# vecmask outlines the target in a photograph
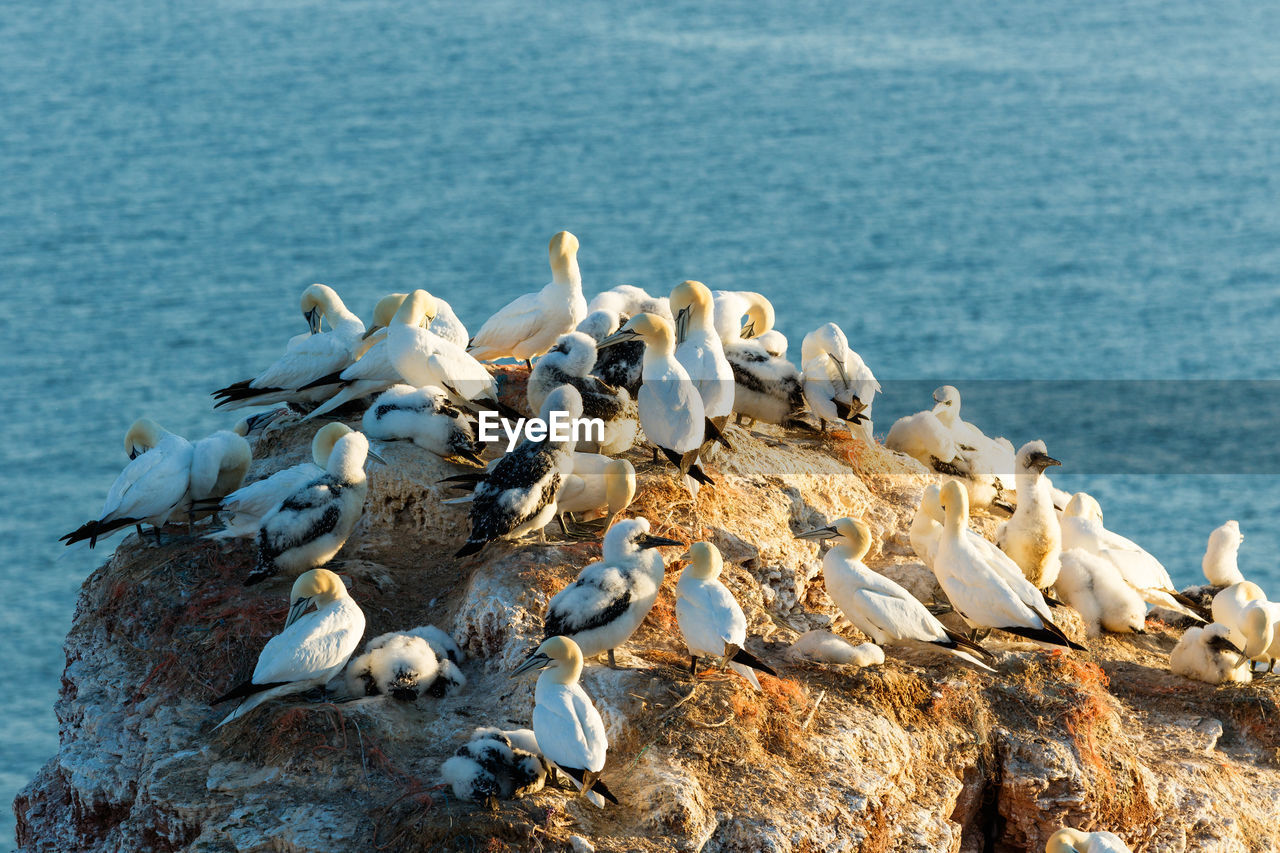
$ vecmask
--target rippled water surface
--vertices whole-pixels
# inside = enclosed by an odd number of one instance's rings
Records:
[[[9,799],[57,749],[54,701],[77,587],[96,562],[85,553],[55,563],[57,537],[94,513],[123,461],[120,436],[141,413],[192,437],[230,423],[210,410],[209,391],[261,368],[300,327],[296,296],[312,280],[332,284],[363,314],[382,292],[425,286],[449,298],[473,329],[497,303],[547,280],[545,240],[562,227],[579,235],[588,292],[628,281],[660,291],[685,278],[771,294],[793,343],[824,319],[837,320],[885,384],[878,430],[929,401],[915,380],[1035,379],[1275,379],[1278,344],[1280,45],[1276,7],[1239,2],[758,3],[684,6],[401,2],[0,2],[0,282],[7,304],[0,318],[9,436],[1,445],[0,664],[9,675],[0,742],[0,798]],[[1206,534],[1229,516],[1243,524],[1243,566],[1279,596],[1276,465],[1258,466],[1213,392],[1162,432],[1135,432],[1110,396],[1067,412],[1038,400],[972,381],[967,417],[1020,443],[1035,435],[1071,437],[1090,471],[1066,458],[1060,484],[1099,495],[1110,526],[1141,541],[1183,582],[1195,580]],[[1239,451],[1221,472],[1196,464],[1197,449],[1224,444]],[[1115,458],[1150,460],[1125,476],[1104,476]],[[1239,416],[1265,428],[1270,409]]]

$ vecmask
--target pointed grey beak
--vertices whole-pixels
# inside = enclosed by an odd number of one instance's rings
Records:
[[[683,343],[686,337],[688,324],[691,314],[689,307],[686,306],[679,311],[675,318],[675,331],[677,344]]]
[[[666,547],[683,546],[685,543],[663,537],[651,536],[647,534],[636,540],[640,549],[648,549],[660,547]]]
[[[607,347],[636,340],[640,337],[635,331],[624,328],[600,341],[597,345],[597,350]]]
[[[322,317],[319,308],[313,308],[304,314],[308,324],[311,334],[316,334],[320,332],[321,328]]]
[[[839,375],[843,384],[847,387],[849,383],[849,379],[843,362],[835,357],[835,356],[828,353],[828,357],[832,360],[836,367]]]
[[[740,329],[740,337],[744,339],[749,339],[755,336],[754,321],[751,321]]]
[[[825,527],[797,534],[794,538],[803,540],[818,541],[834,538],[839,535],[837,530],[831,526]]]
[[[541,670],[551,665],[552,661],[550,657],[543,653],[535,651],[527,658],[514,670],[509,674],[509,678],[514,679],[519,677],[529,672]]]
[[[247,430],[249,434],[253,434],[266,428],[269,424],[290,411],[288,408],[281,407],[246,418]]]
[[[385,466],[387,464],[384,458],[377,453],[373,449],[371,445],[367,452],[368,457]]]
[[[361,339],[366,340],[373,335],[380,329],[384,327],[373,324],[362,334]]]
[[[307,611],[312,600],[309,596],[308,598],[299,598],[292,602],[285,624],[285,628],[289,627]]]

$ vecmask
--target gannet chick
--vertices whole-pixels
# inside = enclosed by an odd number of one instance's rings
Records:
[[[625,388],[635,399],[642,381],[642,366],[645,349],[643,341],[639,340],[630,341],[606,348],[599,348],[599,343],[616,332],[631,319],[630,315],[604,310],[594,310],[576,327],[576,331],[589,335],[597,344],[597,359],[590,372],[610,387]]]
[[[1150,604],[1172,610],[1202,621],[1200,615],[1188,605],[1193,604],[1174,589],[1172,580],[1163,566],[1156,558],[1128,539],[1106,529],[1103,524],[1102,511],[1096,500],[1087,494],[1082,492],[1073,495],[1060,519],[1063,549],[1078,548],[1106,559],[1114,565],[1125,580]]]
[[[596,342],[583,332],[570,332],[559,339],[532,370],[528,380],[526,394],[531,411],[540,411],[547,395],[561,385],[569,384],[578,390],[582,400],[584,417],[601,419],[604,423],[604,436],[598,447],[601,454],[612,456],[625,452],[634,444],[639,427],[637,406],[627,389],[611,387],[590,373],[596,361]]]
[[[930,469],[953,476],[964,476],[964,472],[954,464],[959,449],[951,432],[938,417],[938,413],[945,404],[937,403],[934,408],[900,418],[892,425],[884,443],[885,447],[912,457]]]
[[[673,311],[666,297],[654,297],[643,289],[632,285],[618,285],[593,297],[588,304],[588,313],[604,310],[623,315],[632,316],[641,313],[654,313],[669,320],[674,320]]]
[[[465,654],[451,635],[434,625],[424,625],[402,633],[420,637],[428,642],[442,661],[446,659],[456,665],[466,660]]]
[[[950,432],[957,445],[958,457],[957,463],[969,477],[991,477],[1005,488],[1015,487],[1015,475],[1018,470],[1013,445],[1005,438],[989,438],[975,425],[961,419],[961,399],[959,391],[954,386],[947,385],[936,388],[932,395],[937,405],[934,410],[942,423]]]
[[[497,539],[512,540],[543,528],[556,515],[558,496],[572,471],[574,454],[572,435],[565,440],[554,440],[549,429],[546,438],[540,441],[526,439],[497,461],[474,490],[469,512],[471,531],[466,542],[454,556],[461,557],[476,553],[488,543]],[[582,416],[581,399],[576,389],[569,385],[563,385],[548,395],[540,412],[542,420],[549,423],[553,411],[565,411],[571,420]]]
[[[880,665],[886,661],[883,649],[874,643],[869,642],[856,645],[841,637],[825,630],[810,630],[799,637],[788,650],[790,657],[817,662],[864,667]]]
[[[636,493],[635,469],[626,459],[613,459],[597,454],[575,452],[572,472],[566,481],[557,499],[557,511],[562,520],[566,513],[582,514],[606,512],[600,529],[607,531],[619,514],[629,506]]]
[[[945,516],[942,535],[933,565],[934,573],[956,612],[974,629],[997,629],[1041,643],[1065,646],[1081,651],[1084,647],[1070,640],[1052,620],[1042,597],[1024,577],[1025,586],[1010,578],[1012,561],[1002,569],[999,563],[977,546],[968,533],[968,496],[962,484],[952,479],[942,487],[940,500]]]
[[[598,777],[605,766],[608,743],[603,722],[591,700],[579,683],[584,657],[573,639],[556,635],[547,639],[510,675],[514,678],[528,672],[542,670],[535,689],[535,705],[532,717],[535,736],[544,758],[558,769],[571,777],[582,792],[595,792],[617,805],[617,800]]]
[[[806,335],[802,342],[802,373],[805,399],[812,414],[819,418],[823,432],[828,422],[848,421],[851,425],[860,424],[862,435],[869,443],[872,439],[871,408],[875,395],[880,389],[879,383],[860,356],[850,349],[845,333],[835,323],[827,323]]]
[[[244,436],[248,434],[250,426],[246,421],[240,421],[233,430],[220,430],[194,443],[192,447],[189,498],[192,503],[204,501],[217,502],[241,487],[252,460],[252,451]]]
[[[800,371],[786,359],[770,355],[757,339],[741,339],[724,345],[724,352],[735,377],[734,400],[734,411],[744,417],[769,423],[784,425],[802,413],[805,403]]]
[[[1228,681],[1246,683],[1252,680],[1251,664],[1247,655],[1229,640],[1230,629],[1226,626],[1215,622],[1202,627],[1196,626],[1188,628],[1170,654],[1170,671],[1188,678],[1212,684],[1221,684]]]
[[[1241,582],[1244,578],[1238,567],[1238,551],[1243,539],[1238,522],[1230,519],[1210,534],[1205,555],[1202,559],[1202,569],[1207,580],[1214,586],[1227,586]]]
[[[424,694],[439,698],[464,686],[467,680],[453,661],[438,652],[427,639],[413,632],[390,632],[369,641],[363,653],[348,664],[345,675],[348,692],[354,696],[373,696],[386,695],[400,701],[414,702]]]
[[[698,542],[693,544],[681,558],[689,561],[677,584],[675,609],[678,623],[691,657],[690,672],[696,679],[698,657],[705,656],[719,659],[721,670],[727,666],[747,680],[757,691],[761,688],[754,669],[776,677],[776,672],[745,649],[746,619],[742,609],[732,594],[719,579],[723,566],[722,555],[712,543]],[[674,296],[671,304],[677,305]]]
[[[451,787],[456,797],[467,801],[519,799],[541,790],[545,784],[546,768],[532,731],[527,729],[504,732],[495,728],[478,728],[467,743],[441,765],[442,780]],[[521,743],[530,743],[535,747],[532,751],[524,747]]]
[[[219,727],[245,714],[269,699],[323,686],[342,669],[357,646],[365,628],[364,614],[348,593],[340,577],[326,569],[316,569],[301,574],[294,583],[290,595],[290,607],[283,631],[268,642],[259,656],[252,678],[215,700],[213,705],[234,699],[242,699],[241,704],[219,723]]]
[[[385,441],[406,440],[443,458],[458,457],[476,465],[483,465],[471,425],[460,409],[454,407],[443,390],[435,386],[416,388],[406,385],[394,385],[379,395],[363,416],[362,428],[367,438]]]
[[[1064,602],[1081,614],[1090,636],[1098,636],[1103,629],[1117,633],[1145,633],[1146,604],[1134,589],[1126,583],[1112,564],[1102,558],[1079,549],[1071,549],[1061,554],[1061,569],[1054,588]]]
[[[296,491],[325,475],[327,462],[337,440],[353,430],[345,424],[334,421],[317,430],[312,443],[312,462],[301,463],[279,471],[263,479],[242,487],[223,498],[220,504],[224,529],[208,534],[206,538],[215,539],[256,537],[261,521],[273,508]]]
[[[573,234],[563,230],[552,237],[549,246],[549,256],[554,279],[537,293],[524,294],[502,308],[489,318],[473,338],[468,351],[477,359],[487,361],[503,358],[513,358],[528,361],[550,349],[559,337],[571,331],[588,314],[577,259],[579,242]]]
[[[979,645],[949,630],[903,587],[868,568],[862,561],[871,546],[871,531],[862,519],[840,518],[829,526],[799,534],[796,538],[810,540],[837,539],[837,544],[828,551],[823,560],[823,570],[828,594],[848,620],[878,645],[898,644],[944,651],[980,668],[993,671],[972,654],[990,659],[992,655]]]
[[[1048,455],[1043,441],[1036,440],[1027,443],[1019,450],[1016,458],[1017,506],[1013,516],[1001,526],[996,539],[997,545],[1017,563],[1029,581],[1039,589],[1048,589],[1056,582],[1062,545],[1062,535],[1049,484],[1042,476],[1045,468],[1062,464]]]
[[[165,430],[153,421],[143,418],[131,425],[126,441],[126,447],[145,446],[151,449],[137,454],[121,472],[112,485],[99,516],[59,539],[69,545],[88,539],[90,549],[96,545],[97,540],[124,528],[135,526],[141,534],[141,523],[148,523],[157,528],[156,537],[159,542],[159,527],[163,526],[175,512],[185,509],[189,504],[189,496],[193,448],[186,439]]]
[[[343,545],[361,516],[368,487],[364,467],[369,451],[367,438],[359,432],[349,432],[337,440],[327,462],[325,475],[300,488],[285,498],[262,519],[257,537],[258,549],[257,563],[244,582],[246,586],[255,584],[281,571],[297,572],[321,566],[333,558]]]
[[[713,325],[713,298],[710,290],[701,282],[685,281],[672,290],[670,297],[670,306],[675,315],[674,327],[676,346],[674,354],[677,361],[686,371],[703,402],[704,415],[708,422],[704,443],[714,440],[724,441],[722,435],[734,407],[735,384],[733,371],[724,353],[723,345]]]
[[[781,359],[785,359],[789,345],[788,338],[777,329],[771,329],[761,334],[757,335],[753,338],[761,345],[770,356]]]
[[[683,544],[675,540],[649,535],[650,525],[645,518],[632,518],[617,522],[604,536],[601,559],[586,566],[575,580],[550,599],[544,621],[544,637],[562,635],[573,639],[584,657],[589,658],[607,651],[610,667],[616,667],[614,650],[630,638],[652,608],[663,581],[666,566],[656,548]]]
[[[738,341],[758,337],[773,329],[775,318],[775,311],[770,301],[760,293],[749,291],[718,291],[713,291],[713,323],[723,344],[727,346]]]
[[[1112,833],[1103,831],[1095,832],[1084,832],[1076,829],[1064,828],[1055,833],[1046,844],[1045,853],[1131,853],[1130,848],[1117,836]]]
[[[218,400],[214,408],[225,406],[230,409],[284,402],[305,404],[324,401],[334,393],[335,387],[331,385],[313,386],[315,380],[342,371],[351,363],[365,329],[362,321],[346,307],[333,289],[321,284],[313,284],[304,291],[301,304],[313,334],[291,340],[282,356],[255,378],[230,385],[213,393]],[[333,326],[329,332],[320,332],[322,317]]]

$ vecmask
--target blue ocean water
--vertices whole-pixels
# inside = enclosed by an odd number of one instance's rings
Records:
[[[1019,443],[1044,430],[1151,464],[1111,477],[1102,463],[1062,468],[1058,484],[1096,493],[1112,527],[1144,543],[1182,583],[1194,581],[1207,532],[1228,517],[1242,522],[1244,568],[1280,596],[1277,470],[1234,462],[1221,472],[1182,462],[1200,447],[1242,445],[1230,418],[1181,419],[1178,458],[1089,405],[1035,429],[1036,404],[1020,394],[989,393],[983,379],[1277,379],[1280,144],[1280,8],[1243,2],[928,2],[562,5],[381,0],[210,0],[204,3],[54,1],[0,4],[0,352],[10,439],[0,444],[1,667],[12,674],[0,734],[0,799],[7,800],[56,751],[55,697],[77,586],[96,561],[85,553],[56,563],[57,537],[94,513],[122,462],[121,433],[140,414],[195,437],[235,419],[211,411],[208,391],[260,369],[301,326],[296,297],[313,280],[333,284],[362,315],[383,292],[424,286],[448,298],[473,327],[498,303],[547,280],[545,240],[564,227],[580,236],[587,291],[630,282],[660,291],[685,278],[770,294],[793,344],[822,320],[838,321],[886,387],[876,405],[879,428],[929,402],[912,380],[970,381],[966,417]],[[1219,410],[1219,396],[1204,394],[1203,411]]]

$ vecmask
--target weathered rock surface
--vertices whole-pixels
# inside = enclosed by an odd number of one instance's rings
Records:
[[[438,783],[438,767],[478,725],[528,726],[533,684],[505,676],[540,638],[541,614],[548,598],[598,555],[598,543],[498,545],[462,562],[451,556],[464,537],[466,509],[440,505],[439,479],[458,470],[409,444],[386,447],[387,468],[373,466],[365,517],[336,563],[368,617],[367,636],[430,622],[450,629],[466,652],[467,687],[456,695],[408,706],[376,698],[329,705],[301,698],[266,705],[240,723],[212,732],[222,713],[207,702],[250,671],[259,649],[283,622],[289,578],[243,589],[253,547],[181,539],[157,548],[131,537],[84,585],[71,632],[60,700],[61,749],[14,802],[23,851],[303,851],[440,850],[983,851],[1040,850],[1061,824],[1113,830],[1140,852],[1280,850],[1277,689],[1271,679],[1217,688],[1169,675],[1166,657],[1181,631],[1151,621],[1148,635],[1091,639],[1089,653],[1063,654],[993,637],[1000,677],[967,669],[949,659],[891,654],[885,666],[865,670],[788,661],[781,652],[804,630],[830,627],[861,643],[826,598],[815,549],[792,535],[844,514],[866,517],[878,541],[868,562],[927,601],[938,593],[931,576],[911,554],[906,532],[915,503],[931,475],[911,461],[851,439],[732,428],[734,447],[709,466],[717,481],[692,503],[664,469],[633,453],[642,485],[634,508],[664,536],[710,538],[726,556],[725,580],[749,613],[753,651],[777,666],[759,694],[731,674],[689,680],[673,612],[674,572],[650,617],[618,659],[624,670],[589,665],[582,680],[607,722],[611,745],[605,779],[624,805],[601,810],[552,788],[497,809],[458,801]],[[282,424],[258,441],[254,477],[306,458],[311,428]],[[1080,640],[1084,629],[1068,615],[1063,628]]]

